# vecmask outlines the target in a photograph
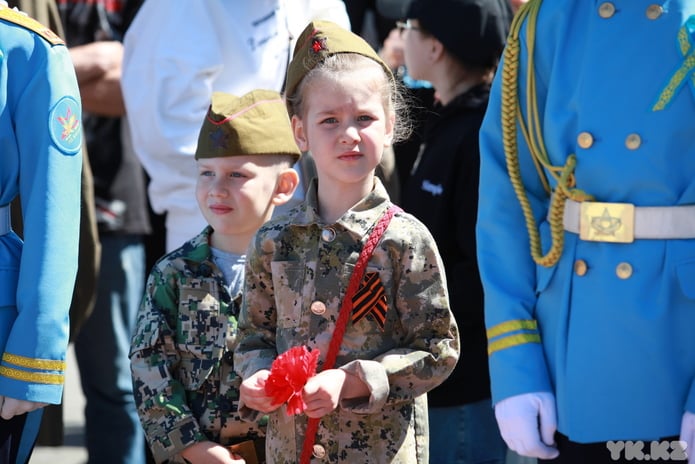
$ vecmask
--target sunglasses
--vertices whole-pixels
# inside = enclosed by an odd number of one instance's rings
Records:
[[[396,21],[396,26],[401,33],[402,34],[404,30],[413,30],[422,31],[422,28],[416,26],[412,24],[410,20],[406,20],[405,22],[401,21]]]

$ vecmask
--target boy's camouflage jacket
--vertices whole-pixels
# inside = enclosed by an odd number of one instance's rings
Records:
[[[209,440],[224,444],[264,435],[263,428],[253,422],[242,422],[237,414],[240,379],[234,372],[231,352],[236,342],[237,323],[240,295],[232,299],[228,293],[222,273],[212,260],[208,243],[211,228],[207,227],[202,233],[158,261],[149,275],[145,294],[139,312],[130,355],[136,405],[150,446],[156,462],[183,463],[183,459],[176,455],[186,447],[196,442]]]

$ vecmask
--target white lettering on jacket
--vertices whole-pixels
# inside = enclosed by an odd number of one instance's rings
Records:
[[[434,184],[431,182],[427,180],[423,180],[421,188],[422,190],[430,193],[434,196],[442,195],[443,191],[443,186],[440,184]]]

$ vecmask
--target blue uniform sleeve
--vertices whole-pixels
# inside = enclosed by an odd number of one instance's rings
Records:
[[[498,72],[494,81],[487,111],[480,132],[481,165],[480,170],[478,219],[476,228],[479,266],[485,294],[485,317],[487,330],[492,396],[495,403],[508,397],[525,393],[552,390],[541,342],[541,337],[534,315],[537,286],[537,267],[531,256],[528,229],[508,172],[502,136],[502,72]],[[548,195],[544,189],[522,136],[518,128],[518,144],[521,175],[537,224],[546,229],[545,218],[547,211]],[[522,50],[519,68],[519,102],[525,102],[523,78],[526,74]],[[542,243],[547,243],[548,235],[542,234]],[[501,60],[500,71],[505,63]]]
[[[74,70],[67,48],[60,44],[52,43],[29,30],[9,23],[4,22],[2,68],[5,76],[0,93],[5,93],[4,118],[10,117],[15,139],[14,152],[3,154],[15,157],[18,186],[24,218],[24,242],[19,260],[16,293],[16,315],[13,321],[1,327],[7,339],[0,366],[0,394],[18,399],[59,404],[61,400],[69,326],[69,309],[77,270],[82,154],[81,104]],[[3,186],[3,200],[16,185],[11,187]]]

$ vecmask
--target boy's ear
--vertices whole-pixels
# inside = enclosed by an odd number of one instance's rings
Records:
[[[274,194],[272,200],[273,205],[278,206],[287,203],[292,197],[299,184],[299,176],[295,169],[291,168],[286,168],[279,173]]]
[[[306,132],[301,119],[297,115],[293,115],[291,119],[291,123],[294,136],[296,142],[299,148],[303,152],[308,151],[308,142],[306,136]]]

